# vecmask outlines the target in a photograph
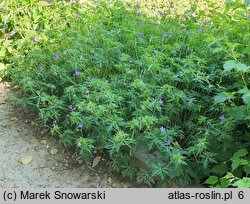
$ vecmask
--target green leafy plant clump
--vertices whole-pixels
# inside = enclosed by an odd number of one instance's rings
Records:
[[[9,67],[4,76],[17,86],[22,96],[18,104],[37,112],[43,124],[51,127],[51,134],[58,136],[65,146],[75,146],[83,159],[89,159],[94,151],[106,152],[109,157],[111,170],[121,173],[123,177],[134,178],[139,182],[154,186],[167,186],[174,183],[184,186],[207,178],[206,184],[219,187],[234,186],[238,187],[247,186],[240,183],[249,180],[249,160],[248,153],[250,149],[250,64],[249,49],[250,21],[249,8],[246,2],[236,1],[222,2],[218,5],[211,1],[191,1],[180,8],[176,2],[168,1],[164,3],[144,0],[140,2],[120,1],[86,1],[82,3],[75,1],[52,2],[24,1],[4,1],[0,4],[1,48],[0,57],[3,65]],[[224,172],[217,175],[209,170],[215,168],[224,168]],[[243,151],[247,153],[236,157],[236,151]],[[229,169],[229,162],[232,162],[232,169]],[[228,177],[231,183],[224,183]]]
[[[221,163],[221,164],[214,166],[211,170],[212,175],[205,181],[205,184],[212,186],[210,187],[223,188],[231,187],[246,188],[250,188],[250,180],[249,176],[250,172],[250,162],[248,153],[247,149],[239,149],[232,157],[229,161]]]

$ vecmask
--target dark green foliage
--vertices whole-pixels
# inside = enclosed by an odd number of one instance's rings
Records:
[[[23,97],[18,104],[35,109],[44,124],[50,125],[52,134],[58,135],[65,146],[76,146],[82,159],[88,159],[95,149],[107,152],[110,158],[110,168],[129,178],[137,177],[137,181],[151,185],[165,185],[170,182],[186,185],[209,175],[209,171],[213,166],[218,173],[221,168],[214,166],[230,159],[234,152],[243,147],[249,148],[250,135],[249,126],[250,122],[249,41],[250,25],[246,6],[238,2],[207,16],[198,9],[182,16],[166,10],[162,16],[150,16],[150,13],[143,13],[143,8],[117,1],[108,2],[102,1],[91,1],[84,4],[64,2],[52,4],[40,3],[20,4],[25,1],[7,1],[1,4],[1,15],[0,24],[8,30],[1,34],[6,40],[13,30],[18,31],[11,40],[12,45],[1,44],[5,53],[4,64],[12,64],[6,74],[18,88]],[[216,183],[213,176],[207,183],[212,184]]]
[[[213,174],[204,183],[212,187],[221,188],[233,187],[244,188],[250,188],[250,177],[249,179],[250,171],[250,161],[249,154],[247,150],[248,149],[240,149],[236,152],[235,152],[230,160],[221,164],[217,165],[211,169],[211,174]]]

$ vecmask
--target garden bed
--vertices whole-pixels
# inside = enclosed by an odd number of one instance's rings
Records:
[[[249,154],[250,130],[249,51],[250,16],[247,2],[235,1],[220,2],[212,1],[187,2],[157,1],[86,1],[82,3],[62,1],[49,4],[44,2],[28,3],[24,1],[3,1],[0,8],[2,12],[0,22],[3,28],[1,45],[3,49],[1,56],[4,66],[9,66],[4,77],[17,87],[23,99],[18,100],[18,105],[32,110],[38,114],[43,125],[50,127],[51,134],[59,137],[62,144],[66,147],[76,147],[82,160],[87,160],[96,152],[102,152],[108,155],[110,162],[110,170],[119,173],[123,176],[151,186],[167,186],[171,183],[184,186],[204,180],[206,185],[218,187],[245,187],[250,185],[249,178],[250,169]]]

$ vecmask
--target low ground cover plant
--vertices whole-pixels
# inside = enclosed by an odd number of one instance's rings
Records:
[[[211,176],[204,183],[219,187],[226,187],[219,184],[219,176],[224,177],[230,171],[232,175],[249,183],[250,101],[250,67],[249,52],[250,18],[247,2],[233,1],[220,1],[219,6],[212,1],[189,2],[180,9],[178,2],[166,1],[143,1],[139,3],[126,1],[87,1],[83,3],[62,1],[50,4],[44,2],[24,1],[4,1],[0,4],[1,46],[1,54],[2,66],[8,66],[5,75],[18,89],[22,96],[18,104],[36,111],[39,115],[43,124],[51,127],[51,134],[58,136],[64,145],[77,147],[79,155],[87,161],[96,150],[107,153],[110,159],[110,168],[125,177],[134,178],[139,182],[154,186],[167,186],[172,183],[185,186]],[[224,172],[216,176],[210,170],[224,163],[227,167],[223,166]],[[235,163],[235,158],[239,164],[230,169],[228,160]],[[234,157],[236,151],[245,151],[244,156]],[[241,157],[245,157],[243,164],[238,161]]]

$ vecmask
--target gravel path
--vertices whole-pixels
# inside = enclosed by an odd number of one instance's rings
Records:
[[[30,116],[30,112],[19,109],[11,102],[13,100],[7,100],[7,92],[12,92],[6,87],[6,83],[0,83],[0,187],[10,188],[17,187],[23,188],[34,187],[108,187],[131,187],[131,184],[123,182],[116,177],[109,174],[105,165],[105,160],[101,159],[98,165],[94,169],[88,168],[93,165],[81,163],[71,151],[66,149],[54,138],[45,133],[46,131],[40,129],[37,124],[34,116]]]

